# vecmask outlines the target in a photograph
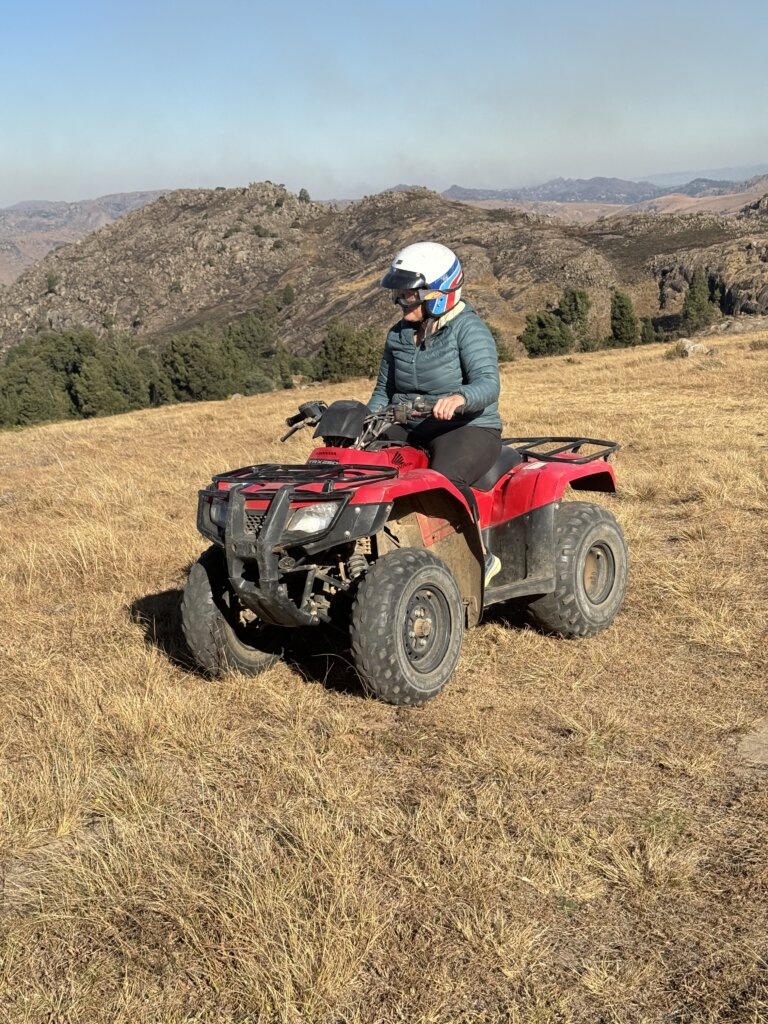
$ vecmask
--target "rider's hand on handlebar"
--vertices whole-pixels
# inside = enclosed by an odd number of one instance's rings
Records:
[[[465,400],[463,396],[454,394],[449,396],[438,399],[435,403],[432,410],[432,416],[440,420],[448,420],[452,419],[457,410],[465,404]]]

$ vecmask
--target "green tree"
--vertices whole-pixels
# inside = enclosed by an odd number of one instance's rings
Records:
[[[285,285],[282,291],[281,298],[281,302],[283,306],[287,306],[293,303],[295,296],[295,290],[292,285],[289,283]]]
[[[652,319],[651,317],[644,317],[642,321],[640,341],[643,344],[653,343],[653,342],[657,341]]]
[[[682,309],[682,321],[684,329],[689,333],[693,333],[702,329],[709,325],[716,315],[716,309],[710,301],[710,294],[708,280],[703,267],[699,265],[694,270],[688,291]]]
[[[246,360],[233,358],[237,350],[234,345],[222,346],[221,341],[203,328],[197,328],[186,333],[174,336],[167,342],[161,353],[161,364],[170,382],[175,398],[180,401],[211,400],[221,399],[238,390],[236,378],[243,375],[236,373],[240,369],[245,370]]]
[[[334,318],[328,323],[321,347],[315,361],[315,374],[318,379],[336,383],[355,377],[364,376],[371,377],[376,375],[381,364],[382,344],[377,332],[372,328],[357,329]]]
[[[519,339],[531,357],[537,357],[561,354],[571,351],[575,344],[575,339],[572,329],[553,311],[538,311],[526,316],[526,326]]]
[[[610,319],[611,329],[610,344],[614,347],[627,347],[637,344],[639,327],[638,322],[633,310],[631,298],[624,292],[616,288],[612,290]]]
[[[587,328],[588,316],[592,304],[587,291],[567,288],[563,292],[556,313],[564,323],[575,328]]]
[[[305,188],[301,188],[298,194],[298,199],[300,202],[307,203],[311,202],[309,191]]]
[[[0,426],[23,426],[46,421],[68,419],[76,415],[66,384],[66,376],[54,369],[42,353],[27,352],[6,363],[0,370]]]
[[[149,381],[138,358],[125,343],[113,337],[101,342],[91,331],[73,329],[61,332],[46,332],[23,341],[11,350],[0,373],[0,420],[6,424],[23,424],[73,417],[83,418],[126,411],[147,405],[149,400]]]

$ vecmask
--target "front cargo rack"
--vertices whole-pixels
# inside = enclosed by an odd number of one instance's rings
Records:
[[[396,476],[398,471],[395,467],[390,467],[361,464],[343,464],[332,466],[320,466],[273,464],[263,464],[245,467],[213,476],[213,483],[217,486],[221,484],[238,485],[241,489],[250,485],[256,485],[271,491],[288,485],[303,500],[319,500],[322,496],[341,489],[388,480]],[[320,492],[306,490],[307,486],[321,484]],[[258,491],[252,497],[262,496],[263,491]]]
[[[582,437],[550,437],[515,437],[502,439],[502,444],[516,449],[525,461],[532,460],[544,462],[557,462],[570,464],[583,464],[599,460],[609,461],[610,456],[621,447],[618,442]],[[597,449],[580,455],[583,446],[589,446]],[[555,446],[545,447],[542,451],[542,446]]]

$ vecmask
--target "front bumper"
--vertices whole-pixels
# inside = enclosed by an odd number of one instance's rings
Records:
[[[271,498],[266,509],[255,512],[247,507],[247,501],[263,503],[264,497],[245,492],[246,485],[234,485],[227,493],[209,488],[199,492],[198,528],[201,533],[224,548],[231,587],[243,605],[267,623],[291,627],[317,624],[323,618],[312,599],[313,585],[320,568],[311,562],[312,556],[377,532],[387,520],[391,508],[389,504],[350,504],[354,492],[319,493],[311,497],[324,501],[338,501],[339,509],[326,529],[316,534],[302,535],[286,532],[286,524],[294,503],[308,503],[307,491],[297,495],[290,485],[280,487]],[[298,573],[305,571],[303,588],[297,586],[297,571],[292,569],[293,597],[289,591],[285,572],[281,571],[280,561],[290,553],[301,558]],[[226,520],[224,524],[214,522],[211,513],[213,502],[226,499]]]

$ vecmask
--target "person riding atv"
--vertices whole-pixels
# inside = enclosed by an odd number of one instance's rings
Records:
[[[500,385],[497,352],[491,330],[462,296],[464,277],[460,261],[450,248],[435,242],[417,242],[399,251],[381,281],[381,286],[392,291],[393,302],[402,309],[402,317],[388,332],[377,382],[367,406],[372,412],[397,402],[427,401],[432,407],[431,417],[394,425],[383,435],[387,438],[428,450],[430,468],[446,476],[464,495],[477,520],[478,510],[470,485],[484,476],[497,460],[501,451],[501,421],[498,408]],[[484,550],[485,586],[501,570],[500,558]]]
[[[461,296],[462,272],[454,253],[435,243],[418,243],[399,252],[383,281],[404,314],[388,335],[377,383],[368,405],[355,400],[305,401],[288,420],[281,442],[307,427],[319,441],[302,464],[258,463],[218,474],[198,493],[197,528],[210,545],[191,568],[181,604],[182,631],[197,665],[212,676],[235,670],[253,675],[267,670],[282,654],[290,630],[330,627],[347,635],[350,660],[367,692],[396,705],[415,707],[437,697],[457,667],[465,629],[479,626],[486,608],[512,600],[524,604],[531,625],[566,638],[592,637],[610,626],[622,606],[628,575],[627,547],[619,524],[609,509],[590,502],[565,499],[565,491],[615,492],[615,473],[610,461],[619,443],[582,436],[500,437],[498,365],[492,334]]]

